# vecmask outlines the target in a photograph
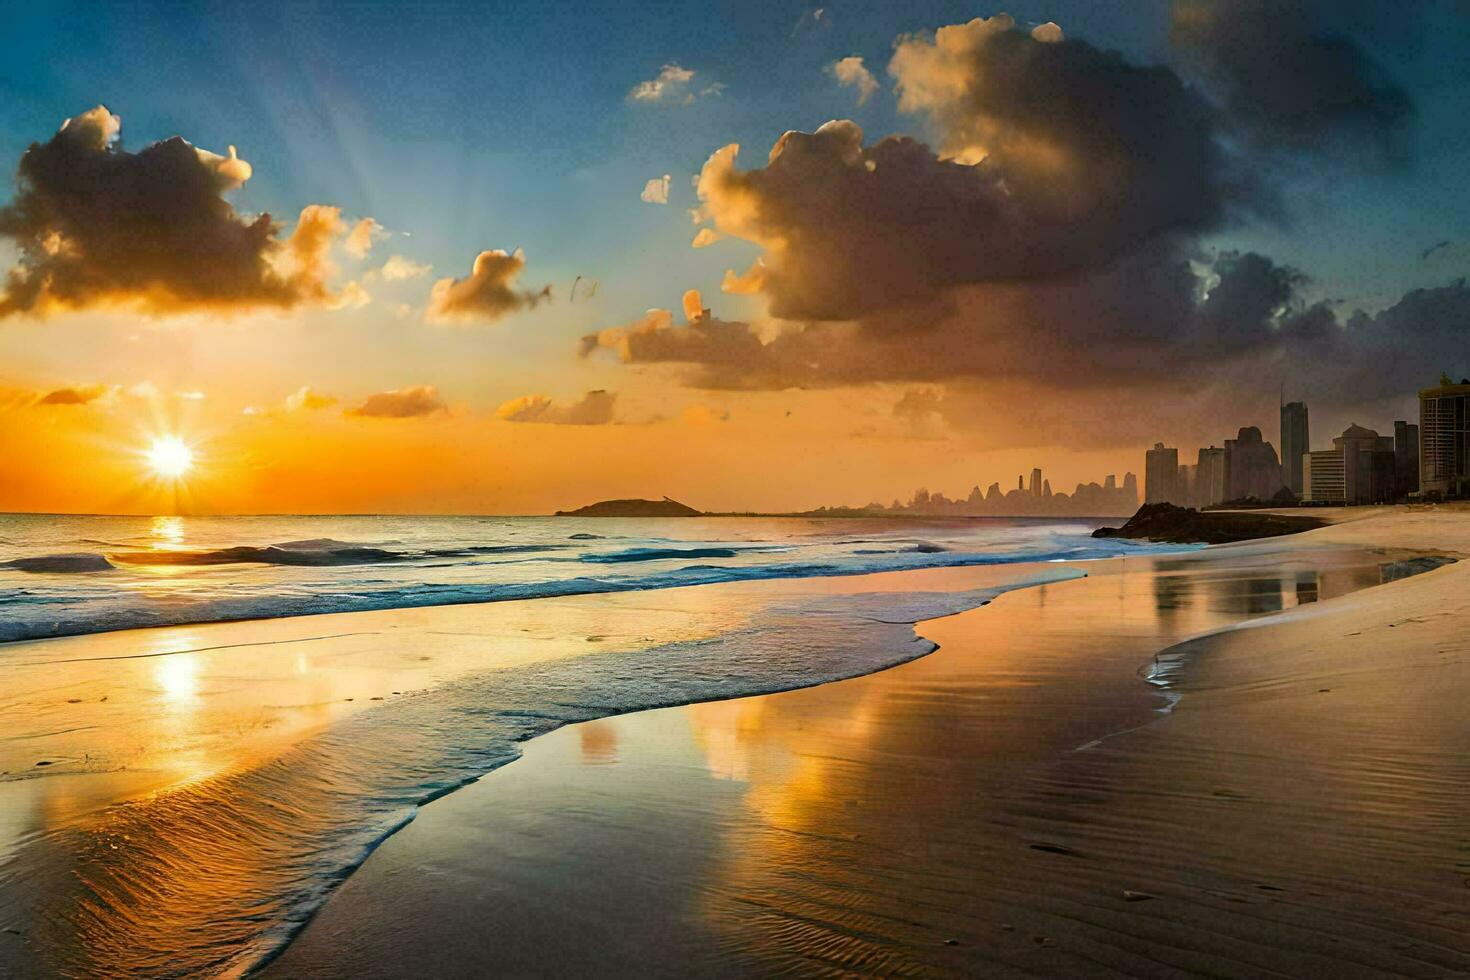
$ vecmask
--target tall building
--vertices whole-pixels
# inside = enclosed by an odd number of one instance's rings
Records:
[[[1459,497],[1470,493],[1470,453],[1467,446],[1467,416],[1470,406],[1470,381],[1453,384],[1443,377],[1441,386],[1420,391],[1420,492],[1448,497]]]
[[[1030,493],[1032,497],[1040,497],[1043,495],[1042,484],[1042,472],[1040,468],[1033,468],[1031,475],[1030,486]]]
[[[1310,452],[1310,439],[1307,405],[1303,402],[1299,401],[1283,404],[1280,409],[1280,439],[1282,470],[1282,483],[1300,498],[1303,494],[1304,486],[1303,460],[1306,453]]]
[[[1303,459],[1304,481],[1304,499],[1316,503],[1346,504],[1346,487],[1343,454],[1339,448],[1305,453]]]
[[[1167,448],[1160,442],[1146,452],[1145,485],[1145,503],[1179,503],[1178,481],[1179,473],[1178,453],[1177,448]]]
[[[1225,440],[1225,466],[1226,500],[1253,498],[1263,501],[1270,500],[1282,487],[1280,462],[1272,444],[1263,440],[1259,427],[1250,426],[1239,429],[1237,438]]]
[[[1397,458],[1394,438],[1379,436],[1377,432],[1353,423],[1338,437],[1333,439],[1333,449],[1307,453],[1304,457],[1305,499],[1314,502],[1353,504],[1390,503],[1401,495],[1397,485]]]
[[[1225,467],[1225,449],[1218,447],[1199,448],[1194,478],[1191,490],[1191,505],[1200,508],[1217,505],[1226,499]]]
[[[1396,491],[1399,499],[1419,490],[1419,442],[1419,426],[1405,421],[1395,421],[1394,441],[1396,456]]]

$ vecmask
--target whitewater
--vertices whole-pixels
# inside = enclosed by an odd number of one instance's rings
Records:
[[[0,642],[143,627],[638,590],[773,578],[803,578],[948,566],[1104,558],[1146,550],[1150,546],[1089,537],[1102,520],[1006,519],[921,520],[769,518],[601,519],[474,517],[145,517],[0,515]]]

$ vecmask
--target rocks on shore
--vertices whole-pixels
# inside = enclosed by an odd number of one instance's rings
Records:
[[[1140,539],[1158,542],[1214,544],[1291,534],[1326,526],[1324,522],[1314,517],[1256,512],[1199,511],[1166,503],[1144,504],[1121,528],[1103,527],[1093,532],[1093,537]]]

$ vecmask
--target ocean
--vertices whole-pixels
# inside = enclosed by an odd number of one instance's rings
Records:
[[[0,746],[0,928],[36,939],[47,971],[61,975],[235,976],[270,959],[310,918],[340,881],[423,804],[519,757],[519,743],[562,725],[641,709],[791,689],[883,669],[934,650],[912,624],[979,606],[1009,588],[1079,577],[1081,560],[1185,550],[1088,536],[1098,521],[1020,519],[920,520],[764,518],[634,519],[326,517],[147,518],[0,516],[0,636],[13,642],[0,645],[0,710],[8,720]],[[857,573],[1022,562],[1049,564],[945,591],[895,591],[887,579],[832,580]],[[319,619],[290,617],[438,605],[443,610]]]
[[[1088,537],[1104,521],[1007,518],[924,520],[769,518],[605,519],[514,517],[137,517],[0,515],[0,642],[142,627],[635,590],[772,578],[800,578],[947,566],[1101,558],[1151,549],[1147,545]]]

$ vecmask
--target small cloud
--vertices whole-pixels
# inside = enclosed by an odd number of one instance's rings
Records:
[[[667,204],[671,181],[671,175],[666,174],[659,178],[654,178],[647,181],[641,193],[640,198],[643,202],[662,205]]]
[[[693,239],[691,244],[694,249],[703,248],[718,242],[723,236],[717,232],[710,228],[701,228]]]
[[[718,96],[726,87],[722,82],[712,82],[696,89],[693,84],[696,73],[675,63],[666,63],[655,78],[640,82],[628,92],[628,101],[642,104],[690,104],[698,98]]]
[[[346,283],[338,293],[325,305],[328,310],[354,309],[370,304],[372,297],[360,283],[354,280]]]
[[[399,254],[395,254],[390,256],[379,271],[379,275],[386,281],[402,281],[421,277],[427,275],[432,269],[431,265],[416,262]]]
[[[1031,37],[1037,41],[1045,43],[1054,43],[1062,41],[1064,37],[1062,28],[1054,22],[1046,22],[1035,27],[1031,32]]]
[[[432,288],[424,319],[434,323],[480,321],[491,322],[525,308],[531,308],[550,298],[550,285],[534,292],[516,289],[515,281],[524,267],[524,253],[518,248],[513,254],[498,250],[483,251],[477,256],[470,275],[461,279],[444,278],[437,281]]]
[[[205,392],[197,390],[183,391],[177,393],[177,397],[182,400],[191,401],[203,401],[206,397]]]
[[[431,385],[418,385],[369,395],[360,406],[347,410],[346,415],[369,418],[411,418],[422,417],[444,411],[445,407],[436,387]]]
[[[48,392],[35,403],[44,406],[76,406],[88,404],[108,394],[112,389],[104,385],[95,384],[61,388]]]
[[[318,410],[336,404],[337,398],[314,391],[310,386],[303,386],[296,391],[286,397],[283,404],[286,411],[293,412]]]
[[[879,89],[879,82],[865,66],[861,56],[849,56],[834,62],[828,66],[828,71],[841,86],[855,88],[858,94],[857,105],[862,106]]]
[[[548,396],[536,394],[523,396],[503,403],[497,410],[497,417],[507,422],[576,425],[602,425],[612,422],[616,393],[598,389],[587,392],[582,399],[569,405],[557,405]]]
[[[388,232],[375,220],[369,217],[361,219],[354,224],[344,240],[344,249],[352,258],[362,259],[367,256],[376,242],[386,240],[389,236]]]

